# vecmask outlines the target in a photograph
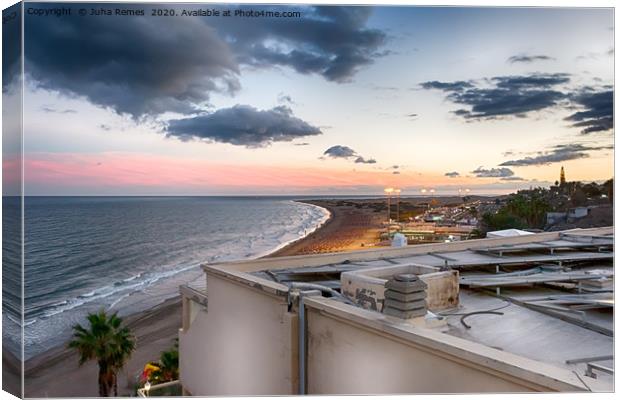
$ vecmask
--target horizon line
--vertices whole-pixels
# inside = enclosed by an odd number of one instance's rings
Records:
[[[3,194],[2,197],[314,197],[369,197],[386,198],[387,194],[208,194],[204,195],[190,194],[99,194],[42,194],[20,195],[11,195]],[[454,194],[436,194],[431,195],[427,194],[401,194],[400,198],[415,197],[429,198],[438,197],[465,197],[469,196],[486,197],[492,197],[505,196],[509,194],[503,193],[488,193],[459,195],[458,193]]]

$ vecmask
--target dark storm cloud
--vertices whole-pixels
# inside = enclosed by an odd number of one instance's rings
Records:
[[[376,164],[376,160],[371,158],[367,159],[358,154],[355,150],[347,146],[336,145],[327,149],[322,155],[333,158],[354,159],[354,163],[372,164]]]
[[[290,11],[300,10],[302,18],[181,18],[162,18],[131,16],[131,23],[123,16],[79,17],[76,9],[60,23],[54,18],[37,18],[36,23],[26,23],[26,55],[30,80],[40,87],[73,96],[82,96],[92,103],[138,118],[148,115],[153,116],[168,112],[188,114],[203,111],[213,91],[234,94],[239,88],[239,72],[242,65],[264,68],[287,66],[302,74],[318,74],[331,81],[342,82],[350,80],[358,69],[381,55],[380,49],[387,40],[385,33],[365,27],[371,12],[371,7],[286,7]],[[282,11],[283,6],[264,6],[251,9]],[[54,7],[50,4],[37,4],[38,8]],[[115,5],[101,5],[111,10]]]
[[[434,89],[453,92],[462,91],[466,89],[473,88],[474,86],[471,82],[467,81],[444,82],[436,81],[429,81],[421,84],[422,89]]]
[[[586,88],[572,97],[573,102],[583,110],[572,114],[565,119],[572,122],[572,126],[582,128],[581,133],[585,134],[608,131],[613,129],[613,90],[605,90],[597,91],[590,88]]]
[[[323,154],[330,157],[335,158],[348,158],[356,156],[357,154],[353,149],[347,146],[336,145],[327,149]]]
[[[468,120],[492,119],[504,117],[526,117],[528,113],[559,106],[581,109],[565,118],[573,127],[580,128],[582,134],[611,131],[613,127],[613,88],[605,86],[599,88],[585,87],[578,89],[558,89],[558,87],[570,83],[570,75],[561,73],[548,74],[536,73],[531,75],[501,76],[485,80],[486,85],[474,84],[469,81],[441,82],[435,80],[419,84],[424,89],[434,89],[443,91],[446,95],[446,99],[456,104],[467,106],[451,112],[455,115]],[[581,158],[578,154],[554,154],[548,156],[557,158],[566,157]],[[540,158],[544,161],[546,156]]]
[[[442,82],[435,81],[422,83],[421,87],[425,89],[434,89],[441,90],[446,93],[446,99],[454,103],[466,106],[470,109],[459,109],[452,112],[458,116],[468,119],[492,119],[500,117],[513,116],[521,117],[530,112],[536,111],[555,106],[562,100],[566,98],[565,94],[552,87],[569,82],[569,76],[565,74],[532,74],[521,76],[508,76],[494,77],[489,80],[491,86],[474,86],[470,81]]]
[[[376,162],[376,160],[371,158],[369,159],[364,158],[364,157],[359,156],[355,159],[355,163],[371,164],[375,164]]]
[[[302,74],[318,74],[331,81],[342,82],[349,81],[360,67],[373,63],[374,59],[390,54],[380,50],[387,41],[387,35],[380,30],[367,28],[366,23],[372,11],[371,7],[332,6],[310,7],[286,7],[290,11],[300,11],[302,18],[288,18],[270,19],[268,23],[259,18],[249,19],[239,18],[214,21],[224,34],[234,38],[229,42],[241,62],[259,67],[269,67],[276,65],[289,67]],[[282,6],[260,8],[268,10],[282,11]],[[239,8],[255,9],[256,7],[243,6]]]
[[[534,74],[522,76],[505,76],[492,78],[492,81],[496,82],[496,85],[501,88],[512,89],[518,89],[538,88],[542,87],[546,88],[557,85],[567,83],[571,80],[569,74],[559,73],[555,73],[553,74]]]
[[[237,105],[230,108],[221,109],[209,114],[190,118],[171,120],[166,130],[168,136],[178,137],[183,140],[201,139],[250,147],[262,147],[275,142],[287,142],[302,137],[320,135],[321,130],[294,116],[290,108],[284,106],[276,107],[270,110],[258,110],[248,105]]]
[[[2,88],[3,92],[7,92],[11,86],[20,75],[21,63],[21,26],[20,22],[21,16],[21,8],[20,4],[16,4],[2,11],[3,21],[2,30],[3,34],[2,43]]]
[[[451,178],[459,177],[461,175],[458,172],[454,171],[450,172],[448,172],[443,175]]]
[[[549,56],[543,55],[535,55],[519,54],[521,55],[517,55],[509,57],[507,61],[508,62],[512,64],[517,63],[531,63],[537,61],[548,61],[555,60],[555,58]]]
[[[505,178],[514,176],[514,172],[511,169],[502,167],[503,168],[497,168],[485,169],[482,167],[478,167],[477,169],[471,172],[477,177],[482,178]]]
[[[469,116],[471,113],[470,111],[463,109],[458,109],[453,111],[452,112],[452,113],[458,116],[465,117]]]
[[[215,91],[234,92],[239,86],[237,78],[239,70],[232,53],[215,31],[198,18],[167,18],[163,27],[161,18],[146,17],[131,17],[131,23],[124,17],[89,17],[67,16],[60,24],[57,18],[37,18],[36,22],[26,24],[26,34],[29,39],[26,44],[27,73],[43,88],[86,97],[91,103],[110,108],[119,113],[126,113],[136,117],[159,114],[168,111],[183,113],[195,112],[200,105],[209,99],[209,94]],[[52,7],[53,5],[38,4],[37,7]]]
[[[614,145],[598,146],[591,146],[580,144],[564,144],[554,146],[547,152],[531,157],[526,157],[519,159],[507,161],[499,165],[502,166],[522,166],[545,165],[553,163],[566,161],[583,158],[587,158],[590,156],[588,152],[604,150],[612,150]]]

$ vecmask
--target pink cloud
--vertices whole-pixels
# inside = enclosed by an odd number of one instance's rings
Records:
[[[279,190],[296,189],[303,190],[316,188],[337,187],[427,185],[437,184],[437,178],[404,173],[393,175],[389,171],[369,170],[346,170],[320,166],[316,167],[247,165],[217,163],[198,159],[183,159],[147,154],[125,153],[103,153],[89,154],[67,153],[31,153],[25,159],[25,172],[27,187],[34,188],[40,187],[64,189],[76,191],[83,189],[90,193],[99,190],[103,193],[112,190],[120,191],[141,188],[146,191],[150,190],[159,191],[166,189],[195,193],[202,190],[206,193],[211,192],[228,192],[240,189],[244,191],[251,189],[260,190]]]

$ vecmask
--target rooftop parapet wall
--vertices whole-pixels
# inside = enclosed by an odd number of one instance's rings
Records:
[[[557,391],[574,392],[587,391],[586,386],[570,371],[515,355],[429,329],[418,328],[399,319],[351,306],[327,298],[313,297],[306,300],[308,323],[308,394],[388,394],[521,392],[534,391],[553,392]]]

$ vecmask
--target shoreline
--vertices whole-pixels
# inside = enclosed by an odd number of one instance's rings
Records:
[[[329,223],[333,216],[333,212],[327,208],[320,206],[301,200],[291,200],[291,201],[319,208],[327,212],[327,215],[323,222],[318,225],[301,237],[281,244],[259,256],[254,258],[256,259],[267,258],[277,256],[278,253],[286,249],[290,246],[296,243],[304,240],[324,227]]]
[[[336,252],[359,250],[378,244],[382,221],[382,216],[375,212],[349,205],[347,200],[333,199],[319,199],[315,200],[295,200],[301,203],[308,204],[326,209],[330,215],[324,223],[312,232],[305,236],[269,254],[265,258]]]
[[[257,258],[268,258],[285,256],[290,251],[289,249],[302,242],[308,240],[312,236],[318,234],[320,230],[325,228],[333,221],[334,217],[334,210],[326,207],[316,205],[305,200],[293,200],[296,202],[304,204],[310,205],[324,209],[329,214],[327,218],[319,225],[313,230],[302,237],[284,244],[283,246],[276,247],[274,250],[265,255]]]
[[[93,361],[80,366],[75,351],[66,347],[69,339],[65,343],[51,348],[24,361],[25,396],[30,397],[86,397],[97,397],[97,366]],[[118,377],[119,395],[133,395],[134,375],[141,371],[145,363],[158,358],[160,352],[170,348],[178,336],[178,330],[181,326],[182,308],[181,295],[166,299],[149,309],[133,313],[122,317],[125,325],[131,329],[136,337],[136,350]],[[334,210],[304,201],[297,202],[321,208],[329,214],[326,219],[305,236],[277,247],[258,258],[275,257],[281,252],[289,252],[289,248],[316,234],[333,220]],[[4,349],[10,356],[2,358],[7,368],[19,369],[18,360],[13,358],[11,353]],[[69,380],[74,383],[70,386],[62,384]]]

